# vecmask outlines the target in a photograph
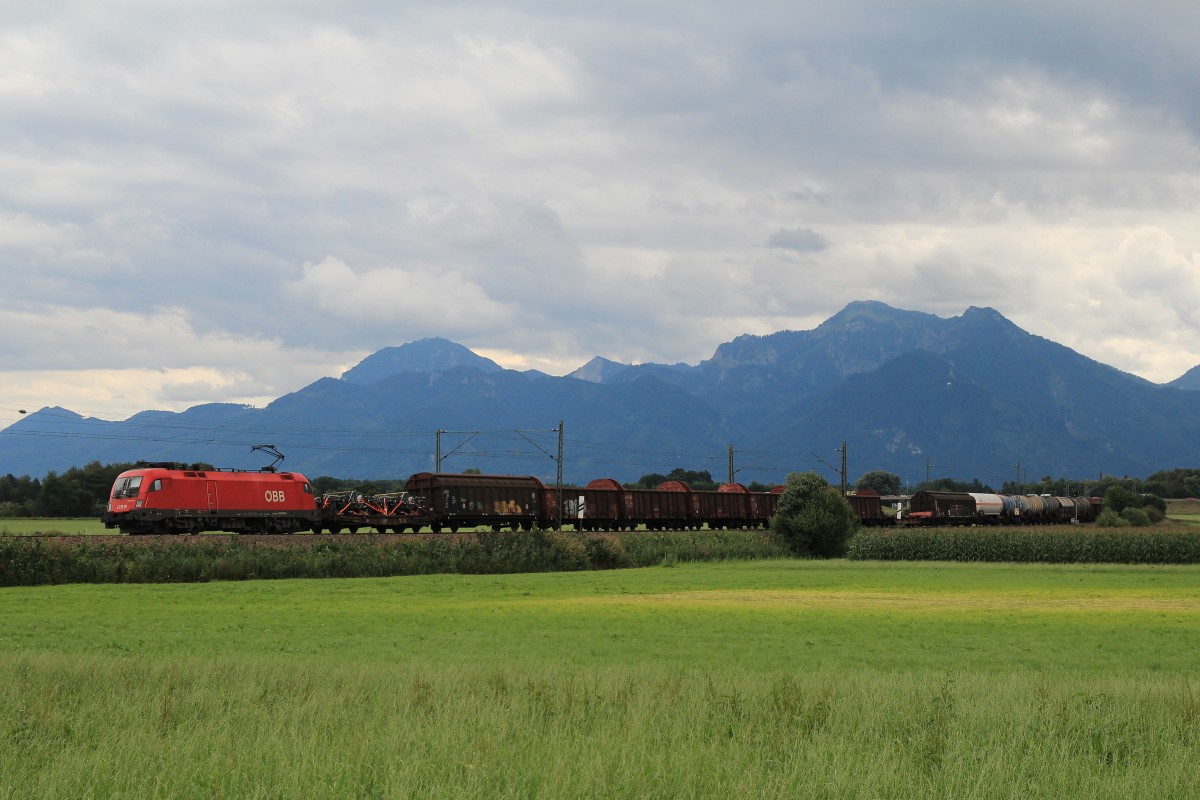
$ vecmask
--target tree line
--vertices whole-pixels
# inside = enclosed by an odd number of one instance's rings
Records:
[[[1014,481],[1005,481],[998,490],[976,478],[969,481],[946,477],[919,483],[914,487],[902,487],[900,476],[886,471],[876,470],[864,474],[855,484],[856,489],[871,489],[882,495],[895,495],[906,494],[910,491],[939,491],[993,493],[1012,495],[1034,495],[1104,497],[1113,487],[1140,495],[1150,495],[1170,499],[1200,498],[1200,469],[1181,468],[1156,472],[1144,479],[1103,475],[1093,479],[1075,479],[1044,476],[1036,481],[1018,484]]]
[[[128,463],[104,464],[94,461],[83,467],[73,467],[61,473],[52,470],[41,480],[27,476],[17,477],[10,473],[0,477],[0,517],[76,517],[97,516],[103,511],[111,488],[117,475],[134,466]]]

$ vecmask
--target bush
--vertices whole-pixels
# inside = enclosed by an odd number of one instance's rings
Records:
[[[1098,516],[1096,520],[1096,525],[1100,527],[1124,527],[1130,525],[1129,521],[1123,517],[1111,508],[1105,508]]]
[[[567,534],[535,527],[529,532],[509,531],[479,533],[475,536],[479,546],[487,558],[486,563],[492,568],[484,571],[519,572],[568,571],[586,569],[588,564],[587,550],[583,543]]]
[[[858,519],[848,502],[821,477],[812,472],[790,474],[770,528],[797,554],[824,557],[836,557],[844,554],[846,541],[858,526]]]
[[[626,567],[630,565],[629,557],[620,539],[601,535],[585,538],[584,543],[588,559],[594,569],[614,569]]]
[[[1120,516],[1128,522],[1131,526],[1140,527],[1148,527],[1151,523],[1147,512],[1141,508],[1132,507],[1128,507],[1120,512]]]
[[[1152,494],[1142,494],[1140,497],[1140,504],[1143,509],[1148,510],[1152,508],[1162,512],[1165,515],[1167,509],[1166,502],[1163,498]]]
[[[631,567],[644,567],[658,565],[669,555],[678,562],[703,562],[787,557],[788,552],[776,537],[764,535],[763,531],[718,530],[678,533],[628,532],[618,536]]]
[[[1108,488],[1104,496],[1104,508],[1113,510],[1118,513],[1128,507],[1136,507],[1140,506],[1140,498],[1138,494],[1131,489],[1119,485],[1115,485]]]

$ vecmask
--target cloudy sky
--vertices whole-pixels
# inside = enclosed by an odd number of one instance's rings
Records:
[[[972,305],[993,307],[1025,329],[1153,381],[1171,380],[1200,361],[1200,5],[1192,2],[703,2],[158,2],[154,0],[31,3],[1,0],[0,33],[0,426],[16,420],[15,409],[57,405],[109,418],[217,401],[259,404],[347,368],[379,348],[430,336],[449,337],[510,367],[562,374],[598,355],[621,361],[699,362],[737,334],[812,328],[850,302],[864,298],[952,317]]]

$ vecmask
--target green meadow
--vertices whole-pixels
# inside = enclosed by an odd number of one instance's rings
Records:
[[[73,585],[0,589],[0,798],[41,797],[1193,797],[1200,778],[1200,567],[1173,567],[765,561],[574,573],[150,585]]]
[[[0,518],[0,536],[45,534],[62,535],[95,535],[116,532],[106,529],[98,517],[86,518]]]

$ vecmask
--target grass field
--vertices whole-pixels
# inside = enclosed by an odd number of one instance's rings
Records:
[[[29,535],[40,534],[79,535],[110,534],[116,531],[106,530],[99,518],[90,517],[88,518],[8,518],[0,519],[0,535]]]
[[[1185,797],[1200,783],[1200,567],[1042,566],[771,561],[587,573],[158,585],[34,587],[0,591],[0,670],[0,797]]]
[[[1200,523],[1200,501],[1194,500],[1173,499],[1166,501],[1167,509],[1167,514],[1170,519],[1196,524]]]

